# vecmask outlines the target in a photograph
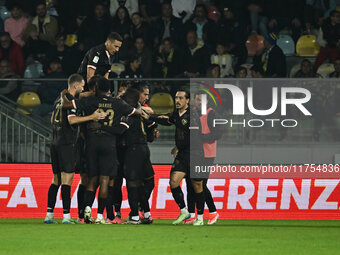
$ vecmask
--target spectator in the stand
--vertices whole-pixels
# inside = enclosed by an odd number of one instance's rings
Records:
[[[79,65],[79,63],[81,63],[86,53],[84,45],[80,43],[78,43],[69,48],[69,54],[66,54],[63,59],[62,66],[62,68],[66,75],[69,76],[72,74],[77,72]]]
[[[186,77],[190,78],[194,78],[205,74],[210,62],[208,50],[201,39],[199,41],[197,36],[196,31],[190,30],[192,31],[188,31],[186,37],[187,45],[181,54],[181,62],[180,60],[182,73]]]
[[[323,38],[326,43],[323,47],[320,48],[320,51],[316,59],[315,63],[314,70],[317,70],[320,65],[328,58],[330,59],[330,62],[334,62],[337,58],[339,56],[340,36],[340,13],[336,11],[332,11],[329,18],[323,23],[322,28],[321,27],[322,31]]]
[[[192,30],[196,30],[197,35],[198,39],[203,40],[206,46],[211,49],[214,49],[217,39],[217,26],[214,21],[208,19],[208,12],[206,7],[202,4],[198,4],[195,8],[193,18],[190,20],[185,24],[186,28],[187,31]]]
[[[141,63],[139,62],[139,58],[137,57],[132,57],[128,62],[127,66],[126,64],[126,69],[120,75],[121,78],[142,78],[143,76],[140,67]]]
[[[334,67],[335,71],[330,74],[329,77],[332,78],[340,78],[340,58],[338,58],[334,61],[333,65],[334,63]]]
[[[162,5],[161,17],[160,17],[155,21],[153,25],[154,41],[154,46],[158,46],[162,40],[170,36],[176,45],[180,45],[180,44],[183,39],[183,25],[180,19],[176,18],[172,13],[172,8],[170,3],[165,1]]]
[[[67,89],[67,83],[58,81],[46,81],[41,85],[39,94],[40,94],[41,105],[34,108],[33,113],[42,117],[52,112],[55,98],[57,98],[62,90]],[[60,61],[57,57],[56,59],[51,61],[49,65],[48,74],[44,78],[51,79],[66,79],[67,77],[62,70],[62,66]]]
[[[250,70],[251,70],[251,77],[254,78],[262,78],[264,77],[264,73],[262,67],[254,65],[253,65]]]
[[[278,38],[278,35],[274,33],[270,33],[264,40],[264,49],[262,53],[257,53],[254,57],[254,64],[262,67],[266,78],[277,78],[286,77],[286,58],[281,49],[281,48],[276,45],[276,42]]]
[[[4,96],[5,96],[13,101],[16,101],[20,93],[20,86],[19,86],[17,81],[13,80],[9,81],[0,81],[0,94]],[[18,76],[10,70],[10,64],[8,60],[7,59],[4,59],[0,60],[0,79],[13,78],[18,78]]]
[[[23,76],[25,67],[24,64],[24,59],[21,48],[18,44],[11,40],[9,33],[5,32],[4,32],[0,34],[0,59],[6,59],[9,61],[10,65],[11,71],[17,74],[18,75]]]
[[[247,29],[244,23],[240,22],[238,18],[234,14],[233,10],[229,7],[225,7],[223,11],[223,15],[221,19],[218,24],[218,41],[223,42],[226,46],[226,51],[236,56],[237,60],[236,66],[238,66],[245,63],[248,56],[247,50],[245,46],[245,43],[247,39]]]
[[[252,0],[248,6],[249,13],[250,15],[250,19],[252,32],[258,33],[258,31],[261,35],[265,36],[269,33],[268,32],[267,26],[268,20],[267,14],[265,12],[266,10],[264,0]]]
[[[140,0],[139,3],[140,7],[140,11],[147,23],[151,24],[154,21],[160,16],[161,10],[161,0]]]
[[[313,66],[310,60],[306,59],[305,59],[301,62],[300,66],[300,70],[298,70],[296,74],[295,73],[294,78],[313,78],[320,77],[320,75],[316,74],[313,70]]]
[[[206,78],[219,78],[221,77],[220,70],[220,66],[216,64],[211,64],[208,68],[206,74]]]
[[[234,73],[232,65],[233,60],[231,55],[226,53],[225,48],[225,46],[221,43],[217,43],[216,48],[216,53],[211,55],[210,60],[211,60],[211,64],[218,64],[220,67],[221,78],[225,77],[229,77],[234,75]]]
[[[239,66],[236,70],[235,74],[236,73],[235,77],[238,78],[246,78],[247,76],[247,69],[245,67]]]
[[[117,11],[119,7],[125,7],[130,15],[132,16],[133,13],[138,12],[139,8],[139,5],[138,0],[110,0],[110,14],[112,17],[116,15],[116,11]]]
[[[50,48],[48,52],[47,53],[47,57],[49,61],[49,62],[57,58],[63,63],[63,60],[66,55],[71,53],[67,50],[69,49],[65,44],[65,37],[63,34],[59,34],[56,38],[56,45]]]
[[[150,27],[147,22],[142,21],[142,17],[140,13],[133,13],[131,17],[132,23],[131,32],[131,36],[132,40],[136,40],[134,39],[141,36],[144,40],[147,46],[152,47],[152,38],[151,34]]]
[[[57,34],[58,30],[58,24],[57,20],[53,17],[47,14],[47,10],[46,7],[45,2],[40,2],[36,7],[36,12],[37,16],[36,16],[30,21],[25,29],[22,34],[22,38],[25,42],[31,52],[42,52],[47,50],[50,46],[55,44],[55,38]]]
[[[120,49],[119,56],[119,60],[122,61],[126,62],[128,60],[129,56],[128,54],[129,50],[132,46],[132,42],[130,39],[131,21],[127,8],[123,7],[119,7],[117,10],[113,20],[111,31],[115,32],[119,34],[123,37],[124,41],[121,48]]]
[[[117,10],[113,19],[112,31],[119,33],[123,38],[125,40],[127,40],[130,36],[130,32],[131,22],[128,10],[124,7],[119,7]]]
[[[137,37],[134,42],[134,46],[130,51],[129,56],[132,57],[137,56],[141,64],[141,68],[143,75],[143,77],[147,77],[145,78],[151,77],[152,71],[152,53],[150,49],[145,46],[144,39],[141,37]]]
[[[182,21],[182,23],[184,23],[189,20],[193,13],[196,5],[196,0],[185,0],[187,1],[179,0],[172,0],[171,3],[173,11],[173,15],[177,18],[181,19]]]
[[[159,48],[155,57],[155,62],[153,68],[153,76],[158,77],[166,78],[170,78],[174,77],[179,74],[180,59],[179,52],[175,49],[172,41],[170,37],[164,39],[159,47]]]
[[[330,17],[331,12],[335,10],[337,5],[335,0],[317,0],[319,1],[313,0],[306,0],[305,2],[306,4],[304,10],[304,18],[307,26],[313,25],[319,27],[322,25],[323,21],[329,17]]]
[[[292,37],[296,42],[301,35],[302,29],[302,23],[304,7],[304,0],[274,0],[276,1],[269,0],[265,0],[265,6],[268,17],[268,33],[273,32],[278,34],[282,30],[291,30]]]
[[[111,20],[109,15],[106,10],[106,7],[100,2],[95,5],[93,15],[87,17],[82,23],[79,30],[78,37],[78,41],[83,43],[85,47],[85,51],[99,44],[104,43],[110,31],[111,24]]]
[[[24,30],[27,26],[28,20],[27,18],[23,16],[23,12],[20,6],[18,5],[13,5],[11,8],[11,17],[5,20],[5,31],[9,33],[13,41],[15,42],[22,47],[23,47],[25,43],[22,39],[22,34]]]

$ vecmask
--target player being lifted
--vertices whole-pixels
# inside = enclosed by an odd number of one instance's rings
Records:
[[[190,95],[185,89],[181,89],[176,92],[175,101],[176,109],[170,117],[166,116],[160,116],[157,118],[152,118],[158,123],[164,125],[176,125],[175,137],[175,141],[178,152],[171,169],[170,178],[170,186],[172,194],[180,210],[180,216],[172,223],[176,225],[191,217],[186,207],[182,190],[180,186],[180,183],[186,175],[190,175],[190,135],[189,128],[194,128],[193,130],[199,127],[190,127],[190,111],[189,107]],[[192,184],[195,194],[197,210],[197,217],[193,225],[203,225],[204,198],[203,187],[203,181],[198,179],[191,179]]]
[[[60,183],[62,184],[61,192],[63,207],[63,218],[62,223],[67,224],[73,224],[77,222],[70,217],[71,190],[71,186],[75,169],[76,158],[75,145],[77,137],[77,128],[71,126],[68,119],[75,115],[75,109],[69,110],[63,108],[60,95],[55,102],[51,121],[53,128],[53,137],[51,147],[51,154],[53,174],[53,180],[48,192],[48,203],[47,214],[44,223],[56,223],[53,213],[54,207],[55,207],[56,197]],[[68,80],[68,92],[67,96],[71,99],[73,98],[83,91],[84,81],[82,77],[78,74],[72,74]],[[81,117],[79,121],[99,120],[105,117],[107,115],[97,112],[95,108],[93,112],[89,116]]]
[[[132,115],[137,110],[122,101],[122,100],[113,98],[109,96],[110,90],[110,82],[102,76],[97,82],[96,95],[94,96],[86,97],[74,102],[75,108],[87,114],[97,108],[102,112],[106,113],[107,115],[105,119],[99,122],[89,122],[87,125],[86,150],[87,166],[87,171],[89,178],[89,182],[85,194],[85,209],[84,216],[85,222],[89,222],[91,218],[91,207],[93,203],[98,181],[100,186],[98,200],[98,211],[95,223],[102,224],[106,223],[103,217],[103,212],[107,202],[109,178],[117,176],[116,135],[114,134],[120,134],[125,131],[128,126],[127,124],[122,122],[120,126],[119,123],[122,116]],[[121,127],[119,130],[113,130],[117,125]]]

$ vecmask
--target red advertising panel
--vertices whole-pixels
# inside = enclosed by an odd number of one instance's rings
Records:
[[[340,219],[339,207],[340,197],[340,179],[209,179],[208,184],[214,198],[221,219]],[[47,164],[0,164],[0,218],[44,218],[46,213],[47,199],[47,192],[52,179],[51,165]],[[154,165],[155,173],[155,188],[150,201],[152,216],[156,218],[174,218],[178,216],[179,211],[172,197],[168,183],[170,165]],[[77,188],[79,181],[79,175],[75,175],[72,191],[71,213],[73,217],[77,218]],[[123,217],[127,217],[129,211],[125,184],[123,190],[123,200],[122,209]],[[56,217],[62,217],[62,205],[59,192],[55,212]],[[186,195],[185,181],[182,187]],[[93,208],[97,208],[97,199],[94,203]]]

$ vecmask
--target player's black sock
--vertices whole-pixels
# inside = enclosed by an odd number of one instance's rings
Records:
[[[95,195],[95,191],[91,191],[87,190],[85,191],[84,206],[85,207],[87,206],[92,207],[93,201],[94,203]]]
[[[186,179],[187,189],[187,201],[188,209],[189,213],[195,213],[195,201],[196,203],[194,188],[193,190],[192,184],[190,179]]]
[[[171,189],[172,194],[174,198],[174,199],[178,205],[180,209],[186,208],[185,207],[184,196],[182,190],[180,186],[177,187],[173,189]]]
[[[54,184],[51,184],[49,189],[48,192],[48,205],[47,212],[48,212],[52,213],[54,209],[56,201],[57,194],[58,192],[59,186]]]
[[[114,186],[113,189],[113,203],[114,209],[116,213],[120,213],[122,201],[122,190],[120,186],[118,187]]]
[[[140,204],[140,207],[142,207],[138,210],[142,209],[145,212],[149,212],[150,210],[149,204],[148,197],[145,191],[145,187],[141,186],[142,187],[138,187],[138,192],[140,196],[139,200]]]
[[[71,187],[72,186],[63,184],[61,187],[61,192],[63,208],[63,213],[66,214],[70,213],[71,195]]]
[[[138,199],[139,201],[138,187],[129,187],[128,185],[128,199],[131,211],[130,214],[131,218],[133,216],[138,216]]]
[[[153,190],[155,186],[154,179],[154,177],[151,178],[144,181],[144,189],[145,195],[147,199],[148,201],[150,197]]]
[[[78,205],[78,217],[80,218],[84,218],[84,199],[86,187],[83,185],[81,183],[78,187],[77,197]]]
[[[109,186],[108,189],[108,195],[106,207],[107,214],[107,218],[111,220],[115,219],[114,218],[113,209],[113,187]]]
[[[203,189],[205,198],[205,202],[207,205],[210,213],[211,212],[216,212],[216,208],[210,191],[206,185],[206,182],[203,183]]]
[[[204,191],[203,191],[199,193],[195,193],[196,201],[197,210],[197,214],[199,215],[203,214],[204,210],[205,199],[204,198]]]
[[[98,200],[98,212],[99,214],[103,214],[105,206],[106,206],[107,202],[107,198],[103,198],[99,197]]]

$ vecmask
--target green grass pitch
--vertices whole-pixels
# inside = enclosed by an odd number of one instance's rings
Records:
[[[171,220],[155,220],[154,225],[64,225],[60,224],[46,225],[40,219],[0,219],[0,254],[83,254],[132,254],[136,255],[145,254],[202,254],[206,255],[225,254],[231,255],[256,254],[284,255],[299,254],[313,255],[318,254],[340,254],[340,221],[272,220],[220,220],[215,226],[197,226],[187,225],[171,226]]]

